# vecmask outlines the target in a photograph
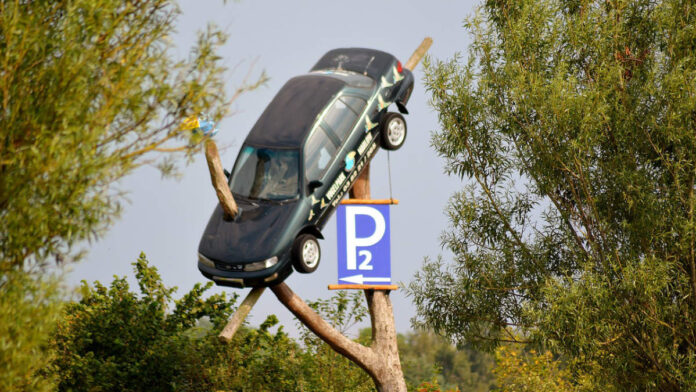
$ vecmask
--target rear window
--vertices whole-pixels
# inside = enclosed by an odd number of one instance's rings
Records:
[[[329,51],[318,61],[312,69],[312,71],[321,70],[339,70],[350,71],[365,75],[377,80],[386,73],[395,61],[395,58],[389,54],[378,50],[359,48],[341,48]]]

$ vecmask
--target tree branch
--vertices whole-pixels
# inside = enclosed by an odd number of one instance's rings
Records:
[[[211,181],[224,212],[231,217],[235,217],[238,212],[238,208],[228,185],[228,182],[221,164],[217,147],[214,141],[208,139],[205,143],[205,154],[211,178]]]
[[[371,349],[353,341],[343,335],[324,320],[284,283],[281,283],[270,288],[281,303],[283,303],[300,321],[319,337],[332,347],[336,351],[361,367],[376,380],[374,372],[374,365],[379,359]]]

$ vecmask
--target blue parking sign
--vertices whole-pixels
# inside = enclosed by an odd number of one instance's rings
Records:
[[[389,205],[357,204],[340,204],[337,211],[338,255],[338,282],[344,284],[348,283],[359,284],[391,284],[390,248]]]

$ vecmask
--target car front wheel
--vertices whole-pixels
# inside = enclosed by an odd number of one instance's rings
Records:
[[[310,273],[316,270],[319,264],[321,253],[320,247],[317,239],[312,234],[302,234],[295,239],[292,251],[293,265],[296,271],[303,273]]]
[[[394,113],[390,112],[385,115],[381,122],[381,143],[382,147],[388,150],[397,150],[402,146],[405,140],[407,131],[406,121],[402,115],[398,113]]]

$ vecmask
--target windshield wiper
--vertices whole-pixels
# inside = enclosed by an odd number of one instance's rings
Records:
[[[294,197],[281,199],[271,199],[261,198],[258,200],[265,202],[273,204],[277,204],[281,205],[290,202],[298,200],[297,196]]]
[[[233,193],[233,196],[243,201],[256,207],[258,206],[258,203],[253,200],[255,200],[257,201],[262,199],[254,198],[252,198],[248,196],[244,196],[239,194]]]

